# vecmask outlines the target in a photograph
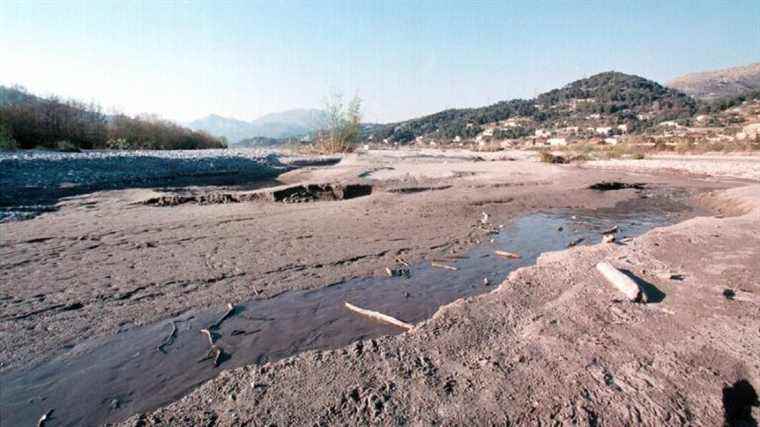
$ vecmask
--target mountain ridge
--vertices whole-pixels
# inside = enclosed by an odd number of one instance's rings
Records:
[[[738,96],[753,91],[760,90],[760,62],[749,64],[748,65],[691,73],[677,77],[665,84],[670,87],[676,89],[696,98],[708,100]]]
[[[523,124],[511,123],[502,135],[507,138],[517,138],[526,136],[543,127],[618,126],[625,125],[627,129],[638,129],[652,126],[663,121],[689,117],[698,110],[698,102],[687,95],[643,77],[614,71],[607,71],[569,83],[562,87],[543,93],[532,99],[513,99],[478,108],[450,109],[422,117],[381,126],[370,134],[371,139],[403,143],[422,137],[443,140],[465,139],[474,137],[495,123],[519,119]]]
[[[244,140],[260,137],[265,138],[276,138],[276,139],[301,136],[309,133],[319,128],[324,119],[324,111],[316,109],[293,109],[285,111],[267,114],[254,120],[248,121],[212,114],[188,123],[188,127],[195,130],[202,130],[219,137],[225,137],[230,143],[234,144]]]

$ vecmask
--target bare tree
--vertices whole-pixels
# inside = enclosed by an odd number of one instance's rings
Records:
[[[325,115],[324,124],[318,134],[315,142],[317,150],[324,153],[335,153],[350,152],[354,150],[359,141],[361,133],[361,100],[357,95],[349,103],[344,103],[342,96],[339,94],[334,94],[329,98],[325,104]]]

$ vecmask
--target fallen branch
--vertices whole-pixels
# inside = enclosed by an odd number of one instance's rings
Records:
[[[414,325],[407,323],[387,315],[383,314],[379,312],[360,308],[353,305],[345,301],[345,306],[350,310],[358,313],[365,316],[406,329],[406,330],[410,330],[414,328]]]
[[[607,262],[601,262],[597,264],[596,268],[609,283],[621,292],[631,301],[640,301],[642,297],[641,290],[636,282],[616,268]]]
[[[164,347],[172,344],[173,343],[176,336],[177,330],[176,322],[172,320],[172,330],[171,332],[158,347],[158,350],[163,353],[167,353],[164,349]]]
[[[614,234],[618,232],[619,228],[617,225],[616,225],[608,229],[601,232],[602,235],[610,234]]]
[[[572,241],[568,244],[568,248],[573,247],[574,247],[585,240],[584,238],[579,238]]]
[[[211,330],[207,329],[201,329],[200,332],[206,335],[207,335],[208,339],[209,339],[210,345],[214,346],[214,334]]]
[[[518,259],[522,257],[519,254],[505,251],[498,250],[494,251],[496,255],[511,259]]]
[[[435,262],[431,262],[431,265],[434,267],[442,268],[453,271],[458,271],[458,268],[446,264]]]
[[[228,309],[226,313],[213,324],[209,326],[209,330],[214,329],[218,329],[221,325],[224,320],[225,320],[234,313],[235,309],[234,305],[230,303],[227,304]]]

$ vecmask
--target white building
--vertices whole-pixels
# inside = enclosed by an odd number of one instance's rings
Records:
[[[567,139],[563,138],[551,138],[547,140],[547,143],[551,146],[564,146],[568,145]]]

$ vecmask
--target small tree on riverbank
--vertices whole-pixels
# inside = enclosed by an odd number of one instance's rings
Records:
[[[315,146],[318,151],[322,153],[342,153],[354,151],[359,141],[361,133],[361,98],[355,97],[347,104],[343,102],[342,96],[338,95],[334,95],[326,102],[324,123],[321,130],[317,133],[315,141]]]

